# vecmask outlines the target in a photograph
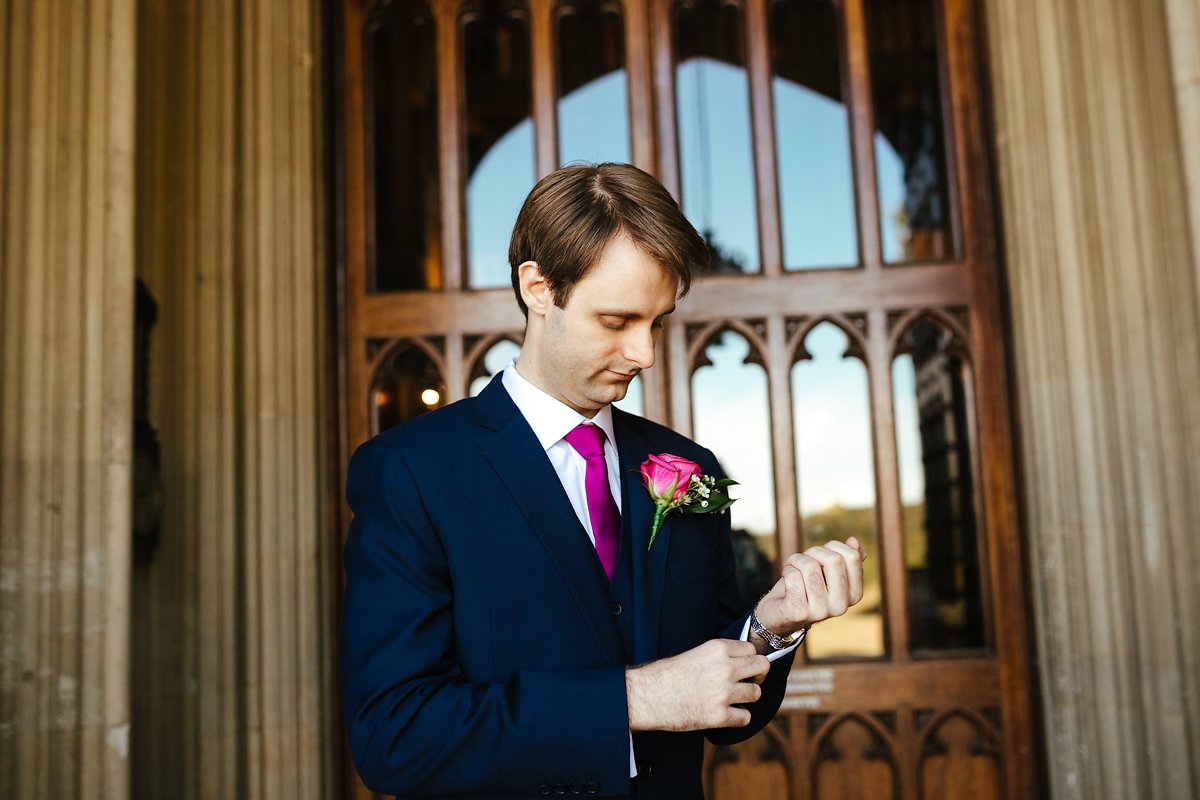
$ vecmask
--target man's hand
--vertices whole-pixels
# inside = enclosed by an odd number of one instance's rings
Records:
[[[761,684],[770,669],[770,663],[765,656],[758,655],[750,642],[716,639],[673,657],[649,663],[626,671],[626,681],[630,730],[688,731],[724,727],[744,727],[751,722],[751,712],[734,705],[756,702],[761,696]]]
[[[791,555],[783,565],[782,576],[768,594],[759,601],[755,611],[759,622],[770,631],[785,636],[814,623],[843,614],[863,598],[863,562],[867,552],[853,535],[846,542],[830,541],[826,545],[812,547],[803,553]]]

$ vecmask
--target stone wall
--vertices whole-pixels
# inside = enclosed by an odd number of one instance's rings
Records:
[[[334,795],[331,644],[332,542],[327,520],[326,278],[319,3],[284,0],[142,0],[139,7],[137,268],[158,301],[158,322],[152,335],[150,415],[162,446],[166,504],[161,539],[154,562],[135,567],[133,599],[133,798],[327,798]]]
[[[987,16],[1002,206],[1026,522],[1050,787],[1056,798],[1180,798],[1200,796],[1200,542],[1200,320],[1194,242],[1200,133],[1195,66],[1198,56],[1196,9],[1191,1],[1061,0],[1048,3],[992,0],[983,3]]]
[[[0,398],[0,796],[7,798],[126,798],[128,790],[129,685],[129,596],[131,528],[134,236],[134,167],[135,7],[132,0],[50,0],[36,2],[0,1]]]

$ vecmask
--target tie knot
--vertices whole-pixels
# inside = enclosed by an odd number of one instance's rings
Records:
[[[598,425],[581,423],[563,438],[586,460],[603,455],[606,436],[603,430]]]

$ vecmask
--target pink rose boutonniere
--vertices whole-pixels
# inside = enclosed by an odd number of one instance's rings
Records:
[[[738,482],[727,478],[718,480],[712,476],[704,475],[698,463],[671,454],[664,453],[651,456],[641,465],[640,470],[645,486],[656,506],[648,548],[652,546],[666,516],[676,509],[685,513],[702,514],[715,512],[724,513],[735,500],[730,498],[720,490]]]

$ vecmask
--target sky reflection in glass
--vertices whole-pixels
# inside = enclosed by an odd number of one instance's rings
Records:
[[[527,118],[506,133],[485,155],[468,181],[467,200],[469,285],[473,288],[494,288],[512,286],[508,261],[508,248],[517,214],[533,184],[534,173],[532,120]]]
[[[508,339],[502,339],[490,347],[483,357],[483,365],[487,374],[477,378],[472,382],[469,388],[469,395],[473,397],[478,395],[487,385],[495,375],[505,368],[507,364],[519,356],[520,346]]]
[[[825,356],[802,364],[803,394],[793,393],[793,410],[799,453],[798,467],[801,513],[806,517],[836,507],[870,507],[876,503],[869,415],[864,398],[866,375],[857,362]],[[727,332],[719,342],[710,345],[706,352],[713,365],[697,369],[692,379],[694,438],[717,454],[728,473],[743,484],[735,489],[735,496],[745,499],[735,507],[734,524],[758,534],[775,531],[774,484],[766,394],[766,375],[759,366],[741,364],[750,347],[740,335]],[[917,430],[917,418],[914,397],[910,367],[906,384],[902,368],[897,370],[895,418],[898,432]],[[919,443],[915,449],[900,443],[901,476],[918,475],[916,485],[902,481],[902,497],[905,505],[924,502]],[[824,328],[808,343],[814,354],[827,352],[832,341],[845,334]]]
[[[795,362],[792,373],[797,464],[797,487],[802,518],[838,505],[843,508],[875,507],[875,492],[866,370],[858,359],[842,357],[848,346],[847,335],[832,323],[821,323],[808,334],[805,343],[812,359]]]
[[[877,175],[877,187],[880,210],[880,222],[882,237],[882,255],[885,263],[897,263],[907,258],[910,231],[906,218],[906,205],[908,194],[902,160],[896,150],[884,135],[877,133],[874,140]]]
[[[892,370],[893,397],[897,454],[900,466],[899,477],[901,503],[906,506],[923,506],[925,495],[924,470],[922,460],[915,372],[912,357],[906,353],[894,358]]]
[[[775,85],[780,190],[785,263],[789,269],[854,265],[859,260],[844,106],[780,78]],[[678,69],[689,89],[679,88],[681,158],[686,170],[683,180],[684,208],[694,226],[711,229],[717,245],[751,272],[759,271],[756,210],[748,117],[721,112],[722,108],[747,104],[745,70],[708,59],[691,59]],[[507,247],[516,216],[533,179],[533,126],[527,118],[501,138],[482,160],[468,184],[469,271],[472,288],[490,288],[510,286]],[[559,100],[561,163],[629,160],[626,77],[623,69],[598,78]],[[905,196],[902,165],[894,150],[881,135],[876,140],[885,261],[895,260],[903,250],[903,229],[895,211],[903,208]],[[702,137],[697,118],[708,119],[707,130]],[[704,152],[706,167],[694,162]]]
[[[777,159],[784,266],[790,271],[823,267],[854,266],[859,261],[847,110],[844,105],[789,80],[775,78],[772,83],[775,108]]]
[[[704,351],[712,364],[698,368],[692,376],[692,410],[695,439],[714,452],[727,474],[742,484],[731,488],[731,495],[740,499],[732,508],[733,527],[745,529],[761,539],[758,546],[772,559],[776,556],[774,537],[776,522],[766,375],[760,365],[743,363],[750,350],[750,344],[739,334],[727,330]]]
[[[558,105],[559,143],[559,165],[579,161],[599,163],[608,161],[626,163],[630,161],[629,133],[628,129],[626,75],[625,70],[617,70],[597,78],[560,99]]]
[[[844,356],[850,341],[845,333],[833,323],[823,322],[808,333],[804,344],[811,358],[794,363],[792,371],[798,495],[806,547],[857,536],[870,555],[864,566],[864,600],[842,617],[823,624],[806,645],[809,658],[876,657],[884,654],[883,620],[875,492],[868,379],[864,365],[858,359]]]
[[[741,266],[741,272],[756,273],[760,271],[757,232],[757,214],[750,126],[748,82],[745,70],[710,58],[690,58],[678,65],[676,72],[676,94],[683,209],[694,226],[709,237],[722,254]]]

